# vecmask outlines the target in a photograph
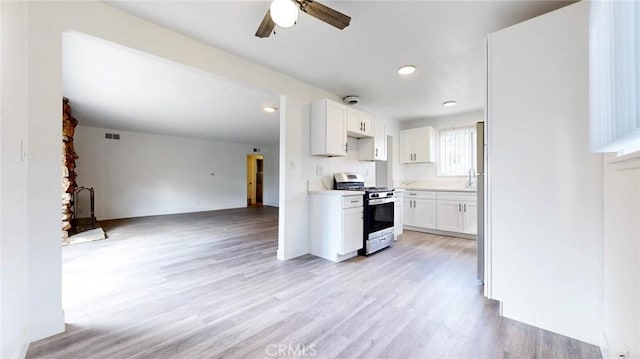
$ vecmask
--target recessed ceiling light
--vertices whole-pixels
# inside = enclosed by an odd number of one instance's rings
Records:
[[[451,107],[457,105],[457,102],[455,101],[447,101],[442,104],[445,107]]]
[[[264,109],[265,112],[272,113],[277,111],[277,108],[273,106],[267,106],[268,107],[264,107],[263,111]]]
[[[414,65],[407,65],[400,67],[398,70],[398,74],[403,75],[407,75],[412,73],[415,72],[416,68]]]

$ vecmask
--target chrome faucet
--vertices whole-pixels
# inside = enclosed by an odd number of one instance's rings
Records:
[[[468,187],[471,188],[473,183],[473,177],[477,176],[474,168],[471,168],[468,173]]]

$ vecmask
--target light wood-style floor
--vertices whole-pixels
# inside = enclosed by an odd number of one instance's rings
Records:
[[[600,358],[599,348],[500,317],[497,303],[484,299],[475,279],[475,241],[407,231],[394,246],[367,258],[361,256],[338,265],[309,255],[285,262],[276,260],[277,238],[277,209],[268,206],[241,209],[102,222],[110,238],[105,241],[63,247],[63,302],[68,325],[65,333],[32,343],[27,358],[255,358],[294,357],[296,353],[321,358]],[[286,349],[278,354],[279,345]]]

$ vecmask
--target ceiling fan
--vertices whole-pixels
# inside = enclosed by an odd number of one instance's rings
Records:
[[[351,17],[348,16],[319,3],[313,0],[273,0],[270,8],[265,15],[255,35],[261,38],[269,37],[274,31],[275,25],[286,28],[291,27],[296,23],[298,15],[298,9],[341,30],[350,25]]]

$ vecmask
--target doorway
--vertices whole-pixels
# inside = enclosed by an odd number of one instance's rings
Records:
[[[252,155],[247,155],[247,206],[263,206],[263,183],[264,161],[264,156],[251,154]]]

